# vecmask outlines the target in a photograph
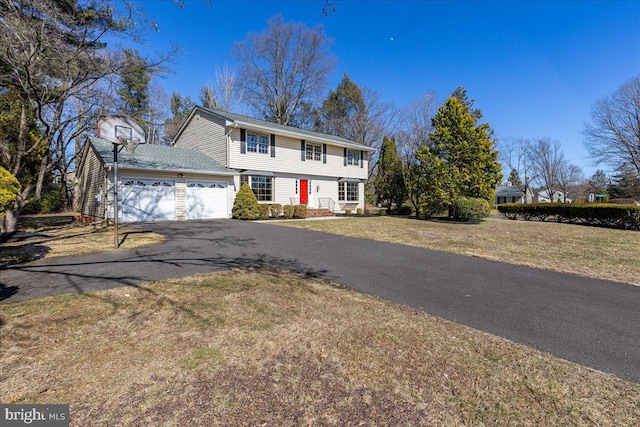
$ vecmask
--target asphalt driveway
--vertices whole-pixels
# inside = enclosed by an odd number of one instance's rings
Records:
[[[168,236],[167,241],[157,246],[70,258],[57,258],[20,265],[0,271],[0,301],[9,302],[63,293],[89,291],[239,267],[266,267],[286,269],[335,281],[349,287],[518,342],[635,382],[640,382],[640,287],[535,269],[390,243],[378,242],[274,225],[225,220],[145,224],[139,226]]]

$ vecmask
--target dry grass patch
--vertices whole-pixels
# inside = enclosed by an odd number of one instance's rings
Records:
[[[350,236],[397,243],[473,256],[510,263],[576,274],[590,277],[617,281],[640,285],[640,232],[546,222],[535,222],[496,220],[488,220],[477,223],[457,223],[446,221],[421,221],[413,219],[394,217],[368,217],[321,221],[301,221],[278,224]]]
[[[114,234],[113,227],[102,224],[83,225],[73,222],[70,215],[47,215],[21,218],[19,238],[3,243],[0,249],[0,267],[44,258],[64,256],[76,256],[105,251],[114,250]],[[158,234],[126,226],[119,226],[119,236],[122,249],[130,249],[162,242],[165,238]]]
[[[85,294],[61,296],[2,305],[0,336],[0,400],[4,403],[71,403],[71,425],[145,426],[150,425],[280,425],[616,425],[636,425],[640,417],[640,386],[533,350],[481,332],[313,279],[286,273],[266,271],[232,271]]]

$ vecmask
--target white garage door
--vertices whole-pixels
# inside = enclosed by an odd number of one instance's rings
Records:
[[[218,183],[207,181],[186,181],[186,219],[228,218],[228,196],[226,183]]]
[[[175,180],[123,178],[121,182],[122,218],[122,222],[151,221],[172,220],[176,220],[176,203]]]

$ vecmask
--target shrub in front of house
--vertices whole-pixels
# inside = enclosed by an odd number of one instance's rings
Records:
[[[259,204],[259,219],[262,220],[267,220],[269,219],[270,211],[270,206],[267,204]]]
[[[294,206],[292,205],[284,205],[283,208],[284,218],[288,219],[292,219],[294,216]]]
[[[255,195],[248,184],[244,183],[241,187],[236,196],[232,212],[232,218],[244,220],[255,220],[259,218],[260,214],[260,206]]]
[[[478,198],[469,198],[464,197],[456,199],[453,210],[453,219],[457,221],[476,221],[488,216],[490,213],[490,206],[486,199]]]
[[[357,215],[362,215],[363,211],[362,208],[357,208],[356,211]]]
[[[351,216],[352,214],[352,210],[350,209],[345,209],[345,215],[347,216]]]
[[[281,204],[271,204],[270,207],[270,213],[272,217],[276,218],[280,216],[282,212],[282,208],[283,208]]]
[[[296,205],[293,207],[294,209],[293,217],[296,218],[302,219],[307,217],[307,206],[305,205]]]

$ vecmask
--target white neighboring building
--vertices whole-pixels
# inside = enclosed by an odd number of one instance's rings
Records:
[[[558,190],[554,190],[550,198],[547,191],[542,190],[536,193],[537,197],[537,203],[571,203],[572,199],[568,198],[566,193],[562,191]]]

